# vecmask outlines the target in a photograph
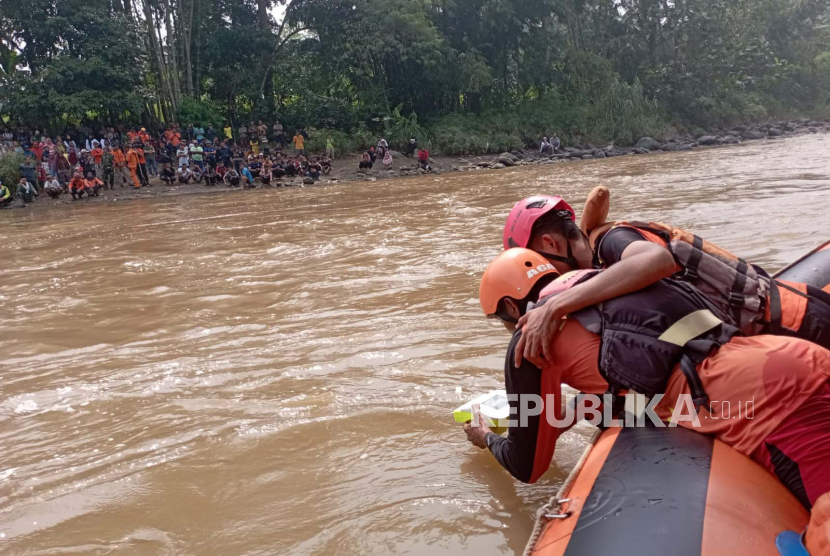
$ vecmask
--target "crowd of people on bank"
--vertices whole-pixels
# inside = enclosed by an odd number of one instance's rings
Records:
[[[9,186],[0,185],[0,205],[10,204],[14,197],[28,204],[44,193],[53,198],[68,194],[75,198],[99,196],[102,190],[129,187],[140,188],[154,185],[152,178],[158,178],[164,185],[199,183],[207,186],[223,184],[229,187],[255,187],[257,183],[267,185],[285,178],[303,177],[316,181],[331,172],[335,146],[330,136],[327,140],[325,155],[307,156],[305,145],[308,135],[304,128],[297,129],[290,141],[281,123],[277,121],[270,127],[261,122],[238,127],[236,134],[228,124],[220,133],[212,125],[190,124],[185,127],[178,124],[161,125],[153,132],[144,127],[126,127],[82,126],[69,128],[59,135],[53,135],[21,126],[15,129],[0,129],[0,154],[15,152],[24,155],[24,162],[20,166],[20,180],[13,192]]]

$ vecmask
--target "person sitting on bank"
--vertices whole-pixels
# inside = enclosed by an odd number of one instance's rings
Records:
[[[561,385],[566,384],[582,393],[600,396],[611,393],[602,403],[634,390],[647,397],[663,396],[651,407],[658,426],[668,421],[703,434],[710,434],[759,463],[778,478],[807,509],[830,490],[830,351],[802,339],[780,336],[742,337],[739,330],[721,320],[725,315],[692,286],[675,280],[661,280],[641,291],[621,296],[573,314],[560,327],[540,368],[525,360],[517,366],[514,354],[523,332],[515,327],[531,303],[542,304],[608,271],[584,270],[561,276],[545,257],[521,247],[505,250],[490,264],[482,277],[479,298],[486,317],[499,319],[513,335],[505,360],[505,377],[508,394],[536,394],[547,404],[543,412],[517,417],[528,426],[510,427],[507,439],[493,434],[485,426],[463,425],[469,440],[479,448],[490,450],[501,465],[520,481],[534,483],[549,467],[558,437],[573,424],[564,421]],[[752,400],[753,412],[727,418],[718,411],[728,403],[732,408]],[[780,453],[787,454],[789,465],[778,466]],[[521,414],[518,399],[509,404]],[[693,326],[687,316],[701,316]]]
[[[0,206],[5,206],[10,205],[13,199],[11,192],[8,187],[6,187],[0,180]]]
[[[418,161],[421,169],[427,171],[431,171],[431,167],[429,164],[430,156],[429,152],[426,148],[422,148],[418,154]]]
[[[44,190],[50,198],[55,199],[59,198],[59,196],[64,193],[64,189],[58,180],[55,176],[49,176],[44,186]]]
[[[204,173],[198,165],[194,165],[191,172],[193,181],[196,184],[200,184],[205,177]]]
[[[327,154],[320,159],[320,163],[322,167],[322,173],[325,175],[329,175],[332,169],[332,158]]]
[[[188,184],[193,176],[192,172],[189,168],[188,164],[183,164],[179,169],[177,177],[178,182],[182,184]]]
[[[224,175],[223,180],[226,186],[231,187],[238,187],[241,181],[239,173],[234,169],[236,168],[231,167],[226,171]]]
[[[550,141],[550,144],[553,151],[553,153],[555,153],[559,150],[561,146],[561,142],[557,135],[554,132],[553,137]]]
[[[322,172],[322,167],[315,157],[309,163],[307,169],[306,177],[310,177],[315,181],[319,180],[320,176]]]
[[[549,153],[552,154],[553,150],[551,145],[547,136],[542,138],[540,145],[540,154],[545,154]]]
[[[103,186],[103,182],[95,176],[95,174],[91,172],[87,172],[87,177],[84,183],[88,198],[93,196],[98,197],[99,193]]]
[[[80,172],[76,172],[73,177],[69,184],[69,192],[72,196],[74,201],[75,200],[83,198],[83,194],[87,192],[86,187],[86,183],[83,177]]]
[[[172,167],[170,162],[165,163],[160,175],[161,180],[167,185],[172,185],[176,180],[176,171]]]
[[[271,157],[266,157],[263,161],[261,170],[259,176],[260,182],[264,185],[269,185],[272,179],[273,163],[270,158]]]
[[[372,169],[373,165],[370,156],[368,152],[364,152],[359,163],[359,171],[362,171]]]
[[[21,177],[16,190],[15,195],[16,198],[23,200],[24,203],[32,203],[39,195],[37,188],[27,181],[26,177]]]
[[[215,167],[211,165],[208,165],[205,172],[204,176],[205,180],[205,186],[211,186],[216,184],[219,178]]]
[[[242,168],[242,182],[243,188],[255,188],[254,177],[249,168],[247,163],[243,161]]]

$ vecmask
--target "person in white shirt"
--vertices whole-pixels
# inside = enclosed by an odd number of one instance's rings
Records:
[[[179,183],[186,184],[191,180],[193,176],[191,171],[190,171],[188,166],[185,162],[185,164],[179,168],[178,174],[177,178],[178,178]]]
[[[179,147],[176,153],[178,160],[178,166],[180,170],[183,166],[187,166],[189,161],[189,154],[187,145],[183,142]]]
[[[64,189],[61,185],[57,178],[53,176],[49,176],[44,186],[44,191],[48,194],[50,198],[55,199],[59,197],[63,192],[64,194]]]

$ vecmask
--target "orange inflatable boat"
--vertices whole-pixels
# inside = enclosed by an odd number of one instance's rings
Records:
[[[713,438],[679,428],[622,428],[597,432],[571,475],[554,498],[538,512],[536,525],[525,552],[527,556],[598,556],[777,556],[796,553],[778,549],[776,542],[783,531],[803,532],[809,521],[809,513],[777,479],[755,462]],[[829,242],[777,273],[776,278],[807,283],[830,292],[830,246]]]

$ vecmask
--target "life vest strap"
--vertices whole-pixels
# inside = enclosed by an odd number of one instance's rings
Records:
[[[686,345],[690,341],[722,324],[722,321],[713,313],[707,309],[703,309],[689,314],[678,321],[666,330],[659,338],[659,340],[681,347]]]
[[[694,234],[693,245],[694,249],[692,251],[689,259],[685,266],[685,275],[689,280],[694,281],[699,278],[698,270],[703,254],[704,242],[702,238]]]

